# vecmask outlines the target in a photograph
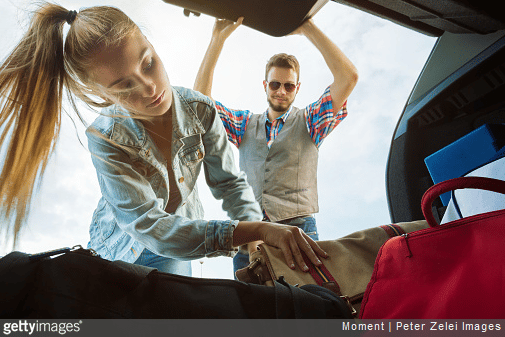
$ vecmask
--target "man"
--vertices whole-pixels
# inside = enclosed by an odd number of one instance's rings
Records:
[[[357,69],[337,46],[309,19],[291,34],[304,35],[319,50],[334,78],[334,82],[327,88],[319,99],[304,109],[295,108],[292,104],[300,88],[298,62],[294,56],[285,54],[274,55],[267,64],[263,84],[269,106],[264,114],[253,114],[247,110],[231,110],[216,100],[216,107],[227,132],[229,140],[238,147],[240,156],[240,167],[247,175],[248,182],[253,188],[255,196],[263,211],[264,221],[269,221],[298,226],[314,239],[319,239],[313,214],[318,212],[317,187],[317,171],[318,149],[324,139],[347,115],[346,102],[358,79]],[[242,22],[244,18],[239,18],[236,23],[226,20],[216,20],[211,40],[195,82],[194,89],[210,97],[214,70],[225,41]],[[257,250],[258,241],[240,249],[234,259],[234,271],[247,266],[249,262],[247,254]]]

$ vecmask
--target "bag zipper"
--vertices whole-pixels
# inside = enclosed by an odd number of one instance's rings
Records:
[[[409,258],[412,257],[412,253],[408,244],[408,239],[407,241],[408,235],[410,233],[405,233],[400,236],[401,244],[403,248],[404,251],[406,252],[405,257]]]
[[[92,256],[100,256],[97,252],[90,248],[88,249],[84,249],[81,245],[77,245],[70,248],[68,247],[61,248],[48,251],[29,255],[29,260],[32,261],[38,261],[45,258],[53,258],[60,255],[65,254],[69,252],[80,250],[87,253]]]

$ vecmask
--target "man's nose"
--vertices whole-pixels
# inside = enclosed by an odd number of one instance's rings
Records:
[[[284,84],[281,84],[281,85],[277,91],[280,94],[286,94],[287,92],[285,88]]]

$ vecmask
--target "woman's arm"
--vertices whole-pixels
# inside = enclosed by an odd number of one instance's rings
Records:
[[[205,155],[203,159],[204,165],[204,171],[206,182],[215,198],[223,201],[222,206],[227,213],[230,219],[245,221],[260,221],[263,217],[260,206],[256,200],[252,189],[248,183],[244,172],[240,171],[237,166],[231,144],[228,140],[224,126],[214,105],[205,105],[205,111],[202,123],[205,127],[206,131],[202,138],[205,150]]]
[[[167,213],[165,209],[167,200],[156,194],[148,180],[152,170],[144,170],[137,167],[140,163],[147,164],[141,160],[133,162],[127,152],[99,132],[87,129],[88,145],[97,174],[99,184],[102,195],[110,207],[112,213],[107,221],[115,221],[120,228],[129,235],[158,255],[170,257],[182,260],[190,260],[221,255],[230,256],[233,251],[232,240],[233,230],[239,221],[225,220],[192,220],[180,215]]]

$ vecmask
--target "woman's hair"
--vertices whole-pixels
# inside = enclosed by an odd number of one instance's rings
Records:
[[[268,61],[266,65],[265,72],[265,80],[269,81],[268,80],[268,74],[271,68],[274,67],[282,68],[291,69],[295,70],[297,77],[297,81],[299,81],[300,73],[300,67],[298,61],[295,56],[283,53],[279,53],[272,56]]]
[[[118,9],[112,7],[100,6],[83,9],[78,13],[69,11],[59,5],[43,3],[34,14],[27,32],[18,44],[0,66],[0,157],[3,163],[0,175],[0,233],[4,232],[7,239],[12,237],[14,246],[28,214],[32,196],[38,187],[49,159],[58,138],[61,123],[62,101],[65,93],[74,109],[81,120],[72,94],[84,101],[88,106],[103,107],[111,104],[110,100],[100,98],[97,89],[89,75],[93,54],[105,47],[119,44],[123,38],[137,31],[138,27],[128,16]],[[71,24],[64,42],[64,26],[67,22]]]

